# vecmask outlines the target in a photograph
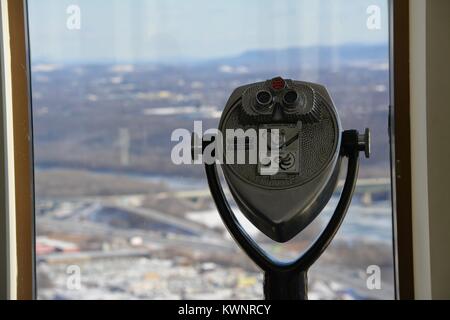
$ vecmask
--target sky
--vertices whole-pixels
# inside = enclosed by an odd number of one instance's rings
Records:
[[[249,50],[317,46],[337,46],[345,44],[373,44],[388,43],[388,17],[387,0],[186,0],[28,0],[31,53],[33,61],[61,63],[66,62],[143,62],[196,61],[238,55]],[[368,17],[367,8],[372,5],[380,6],[381,29],[370,30],[367,26]],[[80,10],[80,28],[67,28],[68,18],[73,25],[74,14],[67,13],[68,6],[76,5]]]

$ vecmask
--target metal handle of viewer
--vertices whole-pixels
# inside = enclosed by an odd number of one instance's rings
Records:
[[[307,300],[307,273],[312,264],[317,260],[329,245],[340,227],[349,208],[356,184],[359,167],[359,152],[366,150],[361,147],[361,137],[356,129],[343,132],[340,156],[348,158],[347,170],[345,182],[338,204],[329,222],[321,234],[306,252],[296,260],[288,263],[275,260],[266,254],[248,234],[240,224],[229,205],[220,182],[216,164],[205,164],[207,179],[211,193],[223,222],[232,236],[242,249],[265,273],[264,292],[266,300]]]

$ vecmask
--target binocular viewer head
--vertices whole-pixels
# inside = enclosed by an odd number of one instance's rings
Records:
[[[237,163],[225,161],[221,166],[229,188],[242,213],[262,232],[275,241],[282,242],[288,241],[308,226],[321,211],[331,197],[337,182],[340,164],[341,125],[334,105],[326,89],[322,86],[311,83],[276,78],[263,82],[244,86],[236,89],[231,96],[224,110],[219,126],[219,131],[239,130],[246,132],[251,129],[257,131],[259,139],[265,138],[263,143],[247,140],[245,148],[235,147],[250,157],[249,153],[256,150],[258,155],[256,163]]]
[[[356,152],[365,151],[367,158],[370,154],[370,134],[367,128],[365,135],[360,135],[354,130],[347,131],[343,134],[338,114],[331,98],[325,87],[312,83],[275,78],[267,81],[243,86],[236,89],[228,100],[219,123],[219,136],[212,137],[216,146],[218,137],[221,144],[221,155],[226,152],[226,159],[222,159],[222,170],[231,193],[242,213],[262,232],[270,238],[278,242],[287,242],[308,226],[324,208],[329,201],[336,187],[340,170],[341,159],[348,150]],[[236,161],[236,151],[239,158],[250,161]],[[198,148],[194,141],[193,156]],[[230,138],[229,132],[233,133]]]

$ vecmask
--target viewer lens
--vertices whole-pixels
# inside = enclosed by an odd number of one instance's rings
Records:
[[[284,95],[283,100],[286,105],[292,105],[297,101],[298,97],[298,95],[296,91],[290,90]]]
[[[266,91],[261,91],[259,92],[258,92],[256,97],[258,104],[262,106],[266,106],[271,103],[272,99],[272,96],[270,92]]]

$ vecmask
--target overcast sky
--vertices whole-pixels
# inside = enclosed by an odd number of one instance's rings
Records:
[[[185,0],[29,0],[29,17],[32,57],[34,61],[60,62],[137,61],[160,61],[204,59],[235,55],[253,49],[281,48],[320,45],[338,45],[350,43],[372,44],[388,43],[388,13],[386,0]],[[381,30],[368,30],[367,23],[368,15],[366,11],[370,5],[378,5],[381,9]],[[66,12],[69,5],[78,5],[81,11],[81,30],[69,30],[66,25],[69,16]]]

